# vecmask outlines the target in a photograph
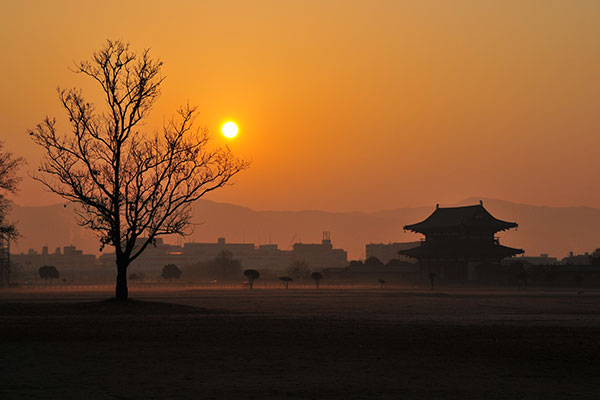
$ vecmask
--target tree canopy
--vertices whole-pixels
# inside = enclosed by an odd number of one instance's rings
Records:
[[[250,289],[254,289],[253,288],[254,281],[260,278],[260,273],[257,271],[253,269],[246,269],[243,274],[248,280],[249,286],[250,284]]]
[[[382,266],[384,265],[382,261],[378,258],[373,256],[366,259],[365,264],[367,266],[372,266],[370,267],[377,266]]]
[[[320,281],[323,277],[321,273],[319,272],[314,272],[309,276],[311,276],[311,280],[312,278],[315,282],[317,290],[319,287],[319,283]]]
[[[58,269],[54,266],[52,266],[44,265],[38,269],[38,272],[41,278],[47,281],[49,279],[58,279],[60,276]]]
[[[168,264],[163,267],[162,271],[161,276],[164,279],[179,279],[182,273],[181,269],[176,265],[174,264]]]
[[[279,278],[283,283],[286,290],[287,289],[289,288],[289,283],[293,281],[294,280],[290,277],[288,276],[284,276]]]

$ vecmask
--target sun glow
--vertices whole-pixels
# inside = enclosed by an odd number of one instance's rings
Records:
[[[233,122],[228,122],[223,125],[222,130],[223,135],[228,138],[234,138],[237,134],[238,133],[238,129],[237,125]]]

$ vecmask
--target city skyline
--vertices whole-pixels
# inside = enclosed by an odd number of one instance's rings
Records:
[[[596,176],[595,151],[600,144],[596,129],[600,121],[595,106],[600,103],[600,78],[596,72],[600,63],[600,4],[596,2],[548,2],[545,7],[503,2],[435,2],[435,11],[424,2],[383,2],[367,7],[359,2],[264,2],[262,8],[242,2],[183,3],[171,10],[158,2],[130,2],[119,6],[123,12],[114,16],[110,2],[100,4],[66,1],[57,3],[37,2],[4,2],[1,9],[2,53],[16,55],[14,62],[1,64],[2,75],[12,77],[3,82],[1,105],[6,114],[1,126],[6,147],[29,161],[16,202],[23,205],[51,204],[59,201],[26,175],[39,165],[40,152],[27,134],[44,115],[55,116],[64,130],[66,117],[57,99],[55,87],[83,87],[95,102],[99,97],[82,78],[68,70],[74,60],[85,59],[108,38],[124,39],[137,49],[148,47],[164,64],[165,79],[162,96],[144,129],[152,132],[185,101],[199,105],[199,122],[215,134],[217,145],[229,145],[235,153],[252,160],[252,167],[239,176],[235,185],[206,197],[262,210],[289,210],[368,211],[438,203],[451,204],[472,196],[499,198],[517,202],[554,206],[600,205],[600,188],[592,183]],[[219,135],[222,123],[231,120],[239,124],[239,134],[232,141]],[[164,29],[153,29],[159,20]]]
[[[166,237],[165,242],[172,244],[187,242],[213,242],[219,237],[224,237],[230,242],[264,244],[276,244],[282,249],[291,249],[294,243],[317,243],[323,231],[330,231],[335,244],[348,251],[350,260],[364,258],[364,245],[368,243],[385,243],[420,241],[421,236],[403,230],[402,226],[413,220],[426,217],[436,206],[390,210],[371,213],[331,213],[320,211],[258,211],[230,204],[201,200],[195,208],[196,222],[200,224],[188,237]],[[528,256],[547,254],[558,257],[567,256],[571,251],[578,253],[590,252],[599,247],[597,238],[600,234],[600,209],[575,207],[569,208],[543,207],[524,205],[492,199],[483,199],[484,204],[493,212],[505,218],[520,221],[519,230],[500,234],[501,239],[510,245],[523,248]],[[23,237],[12,245],[14,251],[21,252],[47,245],[51,248],[68,244],[74,244],[90,253],[98,254],[98,242],[93,233],[77,225],[73,217],[73,208],[58,204],[50,207],[15,207],[14,212],[20,222]],[[58,227],[52,237],[45,234],[44,226]],[[477,204],[479,200],[467,199],[453,206]]]

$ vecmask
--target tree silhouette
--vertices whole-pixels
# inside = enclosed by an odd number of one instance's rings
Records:
[[[161,276],[164,279],[179,279],[181,275],[182,271],[181,270],[177,265],[173,264],[168,264],[163,267],[162,271]]]
[[[227,250],[222,250],[209,265],[209,271],[210,279],[214,279],[218,282],[225,282],[239,279],[240,272],[242,272],[242,266],[240,260],[234,259],[232,253]]]
[[[10,209],[10,203],[6,198],[6,194],[11,193],[15,193],[20,179],[17,174],[18,170],[25,162],[24,158],[14,156],[11,152],[4,151],[4,143],[0,141],[0,233],[6,240],[13,240],[18,237],[18,232],[15,226],[6,222],[6,217]]]
[[[288,276],[285,276],[278,278],[283,282],[285,289],[288,289],[289,285],[289,283],[293,281],[294,280],[290,277]]]
[[[43,148],[45,154],[35,178],[51,190],[76,205],[78,223],[95,231],[103,248],[106,244],[115,247],[117,273],[115,293],[118,300],[128,299],[127,268],[159,235],[184,234],[191,221],[191,204],[205,194],[226,185],[237,173],[248,167],[248,163],[234,157],[228,149],[212,149],[208,147],[210,140],[207,130],[194,129],[197,108],[186,106],[179,109],[176,117],[165,123],[159,133],[152,134],[142,133],[140,129],[160,94],[162,61],[151,58],[147,49],[138,54],[129,49],[129,45],[119,41],[108,40],[105,46],[95,53],[90,61],[83,61],[75,64],[75,71],[93,80],[102,90],[106,104],[106,112],[99,112],[77,89],[59,90],[59,99],[68,114],[71,130],[68,134],[58,135],[56,120],[46,117],[30,134],[35,142]]]
[[[240,277],[243,273],[243,268],[240,260],[233,258],[233,253],[227,250],[222,250],[213,260],[199,261],[186,268],[186,279],[203,280],[207,280],[213,283],[223,284],[229,282],[238,282]]]
[[[391,259],[384,265],[391,267],[395,267],[404,265],[407,264],[399,259]]]
[[[15,157],[12,153],[4,151],[4,144],[0,141],[0,256],[0,287],[8,286],[10,283],[10,278],[11,268],[9,260],[10,246],[10,241],[16,239],[19,235],[15,225],[6,221],[6,217],[10,210],[10,203],[5,196],[9,193],[15,193],[20,179],[17,174],[18,170],[25,162],[23,158]]]
[[[600,248],[596,248],[598,249],[595,249],[591,256],[591,264],[596,266],[600,266]]]
[[[380,284],[380,288],[382,289],[384,288],[385,280],[381,279],[378,279],[378,281]]]
[[[254,289],[253,288],[254,281],[260,278],[260,273],[257,271],[252,269],[248,269],[243,272],[244,275],[248,280],[250,287],[250,289]]]
[[[46,284],[48,280],[49,279],[58,279],[60,276],[59,272],[55,266],[49,266],[45,265],[41,267],[40,267],[38,271],[39,274],[41,278],[45,280]]]
[[[382,261],[378,258],[373,256],[366,259],[365,264],[365,266],[375,267],[376,266],[382,266],[384,265]]]
[[[315,281],[316,289],[319,289],[319,283],[320,281],[323,277],[321,273],[319,272],[313,272],[311,275],[311,279],[312,279]]]
[[[307,281],[310,277],[310,265],[304,260],[296,260],[291,263],[290,267],[286,271],[290,277],[292,277],[296,281]]]

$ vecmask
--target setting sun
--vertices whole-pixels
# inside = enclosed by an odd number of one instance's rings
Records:
[[[223,125],[222,130],[223,135],[228,138],[234,138],[237,134],[238,133],[238,129],[237,125],[233,122],[228,122]]]

